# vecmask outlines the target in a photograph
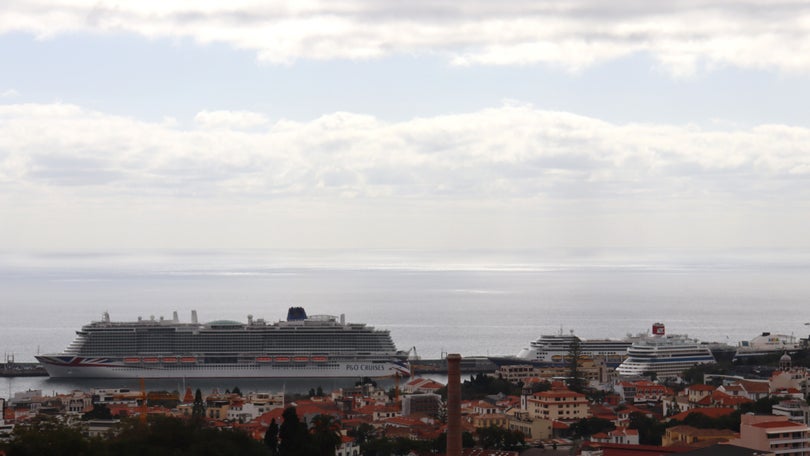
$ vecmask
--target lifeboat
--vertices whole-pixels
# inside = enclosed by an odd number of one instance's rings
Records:
[[[563,359],[564,358],[560,355],[556,355],[552,356],[552,361],[557,362],[561,362]]]
[[[282,363],[286,363],[290,361],[290,359],[289,357],[281,356],[279,357],[275,357],[274,360],[276,362]]]
[[[272,357],[257,357],[256,360],[258,362],[266,363],[272,361]]]
[[[305,356],[297,356],[293,358],[294,363],[295,362],[305,362],[309,361],[309,358]]]
[[[196,363],[196,358],[194,357],[183,357],[179,359],[181,363]]]
[[[160,360],[164,363],[177,363],[178,361],[179,360],[175,357],[165,357]]]
[[[146,357],[148,358],[144,358],[141,360],[145,363],[156,363],[158,362],[158,358],[152,357]]]
[[[325,362],[327,361],[327,357],[323,356],[313,356],[312,359],[312,361],[317,362]]]
[[[124,358],[123,362],[124,361],[126,363],[138,363],[140,362],[140,358],[134,357],[127,357],[129,358]]]

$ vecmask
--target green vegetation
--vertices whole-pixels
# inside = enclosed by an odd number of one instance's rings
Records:
[[[733,412],[725,416],[714,418],[709,417],[702,413],[698,409],[687,415],[683,421],[671,420],[666,424],[667,428],[679,425],[688,425],[696,428],[705,429],[729,429],[739,433],[741,420],[741,415],[749,413],[760,415],[770,415],[772,412],[772,407],[786,398],[775,396],[760,399],[754,402],[742,404],[739,410]]]
[[[582,356],[581,344],[578,339],[574,339],[570,345],[567,357],[569,366],[568,383],[568,387],[573,391],[581,393],[585,390],[587,381],[583,378],[579,368],[581,356]]]
[[[111,412],[108,407],[104,404],[95,404],[92,410],[87,412],[82,415],[82,420],[98,420],[96,419],[108,420],[113,419]]]
[[[733,367],[729,361],[712,364],[699,364],[694,366],[683,372],[682,377],[683,383],[687,385],[704,383],[704,374],[710,374],[731,375]]]
[[[69,427],[52,419],[38,419],[26,426],[21,426],[16,429],[10,442],[0,448],[10,456],[139,456],[147,454],[151,456],[198,456],[231,455],[262,456],[271,454],[265,446],[239,431],[203,428],[192,421],[163,417],[150,417],[146,425],[141,425],[135,420],[126,421],[114,433],[103,438],[85,438],[78,429]]]
[[[144,425],[136,419],[123,420],[120,425],[103,438],[90,438],[83,435],[80,429],[68,426],[53,418],[36,418],[30,424],[17,426],[10,441],[0,446],[0,450],[11,456],[210,456],[218,455],[263,456],[311,456],[332,455],[341,441],[338,433],[339,424],[334,417],[327,415],[318,415],[313,418],[311,430],[298,417],[295,408],[291,407],[283,412],[284,421],[280,426],[272,422],[262,441],[255,441],[247,434],[238,430],[206,428],[202,420],[196,417],[189,420],[152,415]],[[98,406],[87,414],[87,418],[102,418],[110,412],[103,406]]]
[[[361,454],[368,456],[395,456],[404,455],[412,451],[421,452],[429,452],[444,453],[446,449],[446,434],[442,434],[432,441],[414,440],[402,437],[391,438],[383,437],[370,439],[361,445]],[[473,436],[465,431],[462,435],[462,447],[469,448],[475,446]]]
[[[512,383],[500,377],[495,377],[489,376],[483,373],[479,373],[463,381],[461,387],[461,395],[464,400],[473,400],[482,399],[488,396],[498,394],[520,396],[523,388],[523,383]],[[532,384],[532,393],[549,390],[551,385],[546,382]],[[447,388],[445,387],[437,391],[445,401],[447,397]]]
[[[788,398],[777,396],[764,397],[752,403],[741,404],[740,409],[740,413],[743,414],[749,413],[766,415],[772,413],[772,407],[781,401]]]
[[[488,426],[490,427],[478,429],[476,432],[480,446],[486,449],[507,450],[516,450],[525,447],[525,438],[523,433],[519,431],[513,431],[495,426]]]
[[[663,434],[664,435],[666,426],[662,423],[639,412],[630,413],[628,429],[637,429],[639,433],[639,443],[643,445],[653,445],[660,446],[661,444]]]
[[[578,438],[585,438],[601,432],[607,432],[615,429],[615,425],[611,421],[599,418],[593,417],[591,418],[586,418],[582,419],[577,422],[572,424],[570,428],[573,437]]]
[[[192,408],[192,416],[198,419],[202,419],[205,415],[205,405],[202,396],[201,390],[197,389],[195,393],[194,400]]]
[[[671,420],[666,424],[666,428],[682,425],[686,425],[701,429],[729,429],[739,433],[740,425],[740,412],[736,411],[728,415],[716,418],[712,418],[698,411],[696,411],[688,415],[683,421]]]
[[[272,419],[265,433],[264,438],[264,442],[270,452],[270,454],[274,456],[278,454],[278,441],[279,427],[275,420],[276,419]]]

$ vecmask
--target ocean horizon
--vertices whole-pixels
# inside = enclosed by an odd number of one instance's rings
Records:
[[[664,322],[669,333],[685,334],[703,341],[736,344],[765,332],[807,337],[810,330],[806,304],[810,299],[810,263],[800,251],[785,255],[718,255],[703,258],[669,255],[646,256],[584,254],[562,258],[535,252],[414,252],[380,251],[361,252],[241,251],[217,252],[143,252],[0,254],[0,296],[5,314],[0,325],[0,345],[5,355],[19,362],[33,361],[36,354],[60,352],[71,342],[82,325],[99,319],[108,311],[112,320],[132,321],[141,318],[171,318],[175,310],[182,321],[189,321],[191,310],[196,310],[201,322],[225,319],[246,321],[248,315],[274,322],[285,317],[288,307],[303,306],[309,314],[346,315],[347,320],[389,330],[399,350],[414,349],[419,356],[435,359],[449,352],[467,356],[512,355],[543,334],[572,331],[582,338],[617,338],[648,331],[654,322]]]

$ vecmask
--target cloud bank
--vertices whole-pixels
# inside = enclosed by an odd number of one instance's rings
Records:
[[[810,129],[783,125],[765,125],[733,131],[708,130],[689,125],[615,124],[570,113],[540,110],[528,105],[511,104],[469,113],[387,122],[368,115],[337,112],[305,122],[282,120],[272,123],[260,112],[200,112],[187,129],[176,121],[150,123],[65,104],[0,104],[0,188],[5,195],[56,193],[89,197],[135,195],[148,197],[229,198],[237,199],[293,197],[455,199],[594,199],[729,198],[746,200],[805,199],[810,196]]]
[[[598,63],[637,53],[648,53],[675,76],[692,75],[700,66],[731,65],[740,67],[806,73],[810,68],[810,4],[803,0],[691,0],[675,2],[576,0],[561,2],[553,0],[381,2],[370,0],[313,0],[294,2],[243,0],[228,2],[115,2],[91,0],[7,0],[0,16],[0,32],[25,31],[45,37],[75,32],[103,33],[129,32],[156,39],[191,39],[200,43],[223,43],[237,48],[255,51],[260,60],[273,63],[289,63],[299,59],[372,59],[396,54],[438,55],[460,65],[515,65],[545,63],[576,71]]]

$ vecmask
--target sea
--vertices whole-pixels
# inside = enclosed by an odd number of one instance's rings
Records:
[[[703,255],[679,251],[657,252],[552,251],[542,250],[500,251],[331,251],[242,250],[236,251],[89,252],[0,253],[0,352],[18,362],[33,362],[35,354],[60,352],[74,339],[76,329],[108,312],[112,321],[171,318],[175,310],[182,321],[190,321],[191,310],[196,310],[200,321],[227,320],[247,321],[248,315],[270,321],[284,319],[290,306],[304,307],[308,314],[345,315],[346,320],[388,330],[398,347],[424,358],[438,358],[450,353],[473,356],[514,355],[540,335],[572,332],[583,338],[618,338],[649,331],[654,322],[664,323],[668,333],[685,334],[703,341],[735,344],[766,332],[805,338],[810,334],[810,256],[807,252],[725,252]],[[44,378],[4,378],[0,380],[0,397],[31,389],[59,392],[96,387],[135,387],[132,381],[69,381]],[[189,382],[208,389],[307,390],[315,386],[338,387],[354,381],[227,380]],[[150,387],[180,390],[190,385],[184,380],[163,380]]]

